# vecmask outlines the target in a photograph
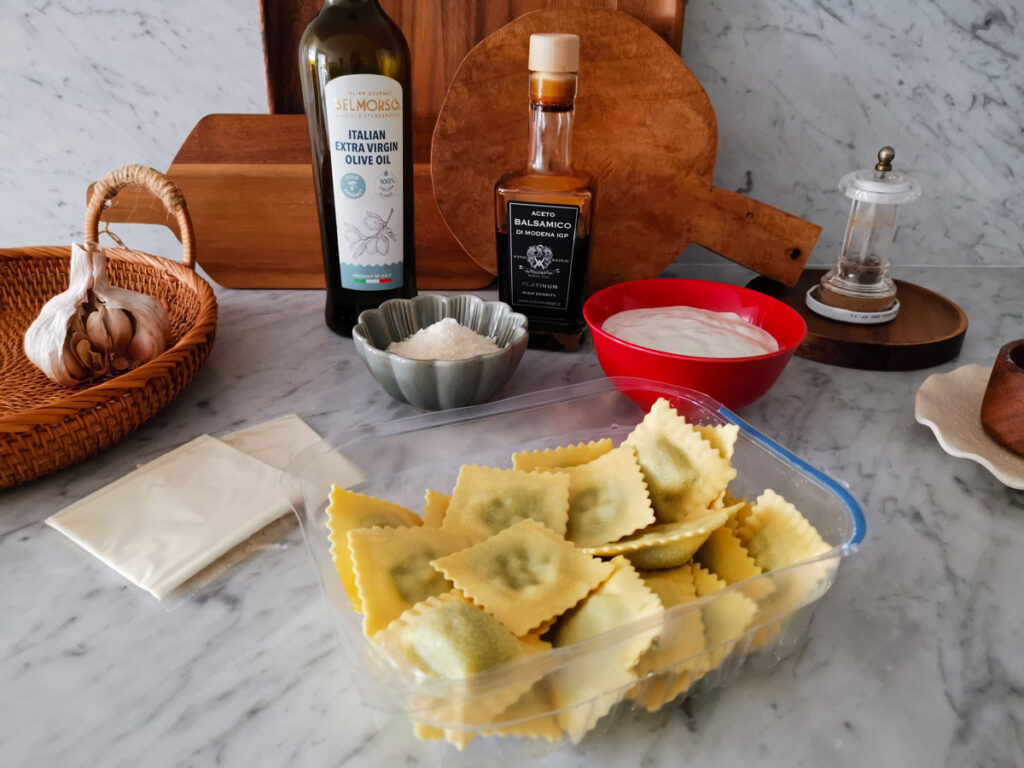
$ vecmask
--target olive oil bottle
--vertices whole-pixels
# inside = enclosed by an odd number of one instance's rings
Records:
[[[505,174],[495,185],[497,259],[499,297],[528,318],[531,346],[571,351],[578,349],[585,326],[582,310],[587,293],[591,228],[595,201],[595,182],[590,174],[574,167],[571,158],[571,138],[579,56],[579,37],[571,34],[533,34],[530,39],[529,59],[530,79],[530,125],[527,167]]]
[[[348,337],[361,311],[376,307],[386,299],[416,296],[414,251],[410,52],[401,30],[383,12],[377,0],[327,0],[303,33],[299,53],[300,75],[309,130],[327,287],[325,318],[329,328]]]

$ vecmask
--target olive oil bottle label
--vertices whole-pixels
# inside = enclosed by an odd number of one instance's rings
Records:
[[[507,214],[511,301],[512,305],[528,305],[558,309],[567,309],[569,300],[570,279],[580,208],[576,206],[509,202]]]
[[[402,178],[403,94],[400,82],[386,76],[370,74],[356,74],[331,79],[325,86],[325,111],[333,180],[342,288],[358,290],[390,290],[401,287],[403,282],[403,184],[407,181]]]

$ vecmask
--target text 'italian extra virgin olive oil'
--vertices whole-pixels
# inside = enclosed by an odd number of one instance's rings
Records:
[[[378,306],[387,299],[416,296],[413,218],[413,187],[409,49],[400,29],[385,15],[376,0],[325,0],[323,8],[307,27],[300,43],[300,74],[310,137],[327,287],[325,318],[329,328],[348,337],[361,311]]]
[[[573,167],[571,160],[571,138],[579,56],[579,36],[567,34],[531,34],[529,54],[530,84],[530,124],[527,168],[504,175],[495,186],[499,297],[529,319],[530,346],[571,351],[578,349],[585,326],[582,310],[587,294],[590,242],[595,199],[594,181],[590,174]]]

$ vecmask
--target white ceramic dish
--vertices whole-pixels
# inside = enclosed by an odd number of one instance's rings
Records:
[[[992,368],[979,365],[967,365],[948,373],[929,376],[918,390],[915,400],[915,417],[918,422],[930,427],[942,449],[950,455],[975,461],[993,474],[1000,482],[1014,489],[1024,490],[1024,458],[995,442],[985,431],[980,418],[981,405]]]

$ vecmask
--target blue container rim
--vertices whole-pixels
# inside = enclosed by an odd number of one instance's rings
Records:
[[[843,545],[844,554],[855,553],[866,534],[866,522],[862,508],[850,492],[836,480],[810,464],[774,440],[768,437],[734,412],[723,405],[718,408],[718,412],[725,418],[735,423],[754,440],[799,468],[835,493],[846,507],[854,523],[854,532],[850,540]]]

